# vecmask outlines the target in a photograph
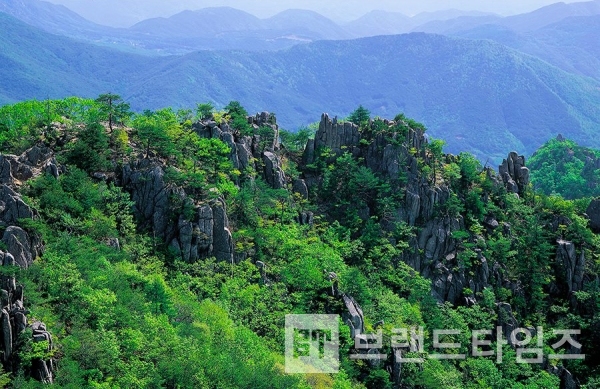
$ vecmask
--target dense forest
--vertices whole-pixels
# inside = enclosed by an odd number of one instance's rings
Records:
[[[0,107],[0,248],[2,260],[0,330],[3,371],[0,380],[5,387],[128,388],[596,388],[600,387],[600,335],[599,230],[600,207],[586,190],[562,198],[560,185],[544,187],[560,144],[550,143],[549,151],[536,154],[532,171],[525,166],[525,158],[509,151],[497,172],[468,153],[444,154],[443,141],[427,137],[425,127],[399,113],[393,120],[374,117],[361,106],[343,121],[324,114],[318,124],[293,133],[279,128],[275,115],[265,112],[252,116],[235,100],[219,111],[207,102],[189,110],[164,109],[134,113],[118,95],[108,93],[95,100],[77,98],[24,102]],[[339,314],[340,370],[331,374],[286,374],[285,369],[285,314]],[[360,358],[370,351],[356,346],[353,336],[377,333],[383,333],[379,360]],[[416,348],[402,350],[392,342],[397,328],[424,328]],[[489,330],[483,356],[475,356],[470,335],[476,330]],[[520,339],[510,337],[520,328],[533,329],[524,353]],[[536,363],[518,363],[520,357],[533,358],[536,346],[544,356]],[[438,347],[433,330],[456,330],[440,338],[448,347]],[[559,330],[578,330],[566,347]],[[404,358],[422,359],[412,364]]]

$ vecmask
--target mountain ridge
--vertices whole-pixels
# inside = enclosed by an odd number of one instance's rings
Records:
[[[469,150],[481,158],[499,161],[507,144],[521,152],[531,153],[543,142],[568,128],[570,137],[585,145],[596,146],[596,138],[590,132],[600,120],[600,114],[592,102],[600,100],[598,82],[569,74],[534,58],[493,42],[483,42],[418,33],[341,41],[322,41],[294,47],[284,51],[259,53],[248,52],[202,51],[182,56],[152,58],[121,53],[71,41],[63,37],[47,35],[24,24],[13,27],[15,18],[3,17],[7,32],[20,29],[19,35],[2,35],[3,44],[21,64],[4,69],[7,81],[13,79],[18,69],[27,69],[27,73],[47,80],[58,79],[57,85],[28,81],[25,88],[17,81],[4,85],[0,93],[11,97],[11,101],[27,98],[63,97],[69,94],[86,94],[91,97],[109,90],[123,95],[136,108],[148,107],[154,109],[170,105],[185,108],[204,100],[223,106],[231,100],[238,100],[257,112],[269,106],[286,119],[282,124],[290,129],[307,123],[324,110],[334,115],[345,116],[359,104],[365,104],[375,115],[384,116],[404,112],[427,125],[432,135],[446,140],[450,151]],[[470,135],[483,130],[490,141],[484,145]]]

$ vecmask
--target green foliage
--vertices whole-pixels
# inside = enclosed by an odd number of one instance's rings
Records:
[[[156,112],[146,111],[141,115],[137,115],[133,120],[132,125],[136,132],[136,136],[144,147],[146,158],[153,152],[165,158],[173,157],[178,151],[175,145],[174,139],[180,134],[181,128],[174,112],[170,109],[164,109]]]
[[[88,172],[108,170],[109,166],[108,159],[108,153],[109,139],[103,126],[97,122],[89,122],[78,133],[77,140],[69,147],[69,151],[66,156],[68,162]]]
[[[113,132],[113,125],[123,125],[128,118],[131,117],[130,105],[122,100],[120,95],[110,93],[102,94],[95,100],[98,103],[101,115],[101,120],[107,120],[110,131]]]
[[[370,111],[365,108],[361,105],[357,108],[357,109],[350,114],[348,118],[349,121],[357,125],[362,126],[366,125],[370,119]]]
[[[317,129],[316,126],[300,127],[296,132],[291,132],[281,129],[279,130],[279,134],[283,145],[285,146],[287,150],[294,152],[302,152],[307,143],[309,139],[314,138]]]
[[[557,194],[567,199],[573,199],[596,196],[600,195],[600,169],[595,169],[596,163],[600,158],[600,151],[583,147],[570,140],[551,139],[536,151],[528,162],[531,173],[531,181],[536,189],[548,195]]]
[[[13,105],[7,105],[0,107],[0,148],[5,151],[18,154],[39,140],[53,141],[57,135],[54,131],[53,123],[84,122],[89,122],[89,112],[94,111],[97,105],[93,100],[72,97],[62,100],[49,100],[41,101],[33,100],[21,102]]]
[[[377,174],[349,153],[337,157],[328,149],[317,150],[318,159],[311,168],[295,164],[311,131],[279,134],[286,151],[282,157],[286,172],[315,178],[310,201],[283,189],[273,189],[251,168],[242,174],[233,169],[230,147],[220,140],[200,138],[191,128],[190,112],[167,109],[134,115],[131,129],[115,127],[110,137],[99,123],[102,115],[96,102],[65,101],[57,105],[71,141],[56,154],[67,166],[58,179],[44,174],[20,186],[26,200],[40,215],[35,220],[19,221],[19,225],[42,236],[46,251],[29,269],[4,268],[2,275],[16,275],[24,285],[32,318],[44,320],[53,334],[57,360],[56,387],[306,388],[310,387],[359,388],[383,388],[392,386],[386,365],[373,366],[347,357],[354,344],[347,326],[340,322],[342,371],[336,375],[286,375],[283,366],[285,314],[294,313],[344,313],[348,310],[334,290],[353,296],[364,312],[367,332],[380,320],[385,342],[389,341],[393,328],[424,327],[426,334],[433,329],[459,329],[462,333],[447,338],[461,344],[457,351],[469,353],[470,330],[495,327],[500,319],[497,302],[509,302],[520,324],[553,328],[582,328],[581,341],[593,360],[600,307],[600,291],[592,279],[598,272],[600,239],[588,229],[584,212],[590,200],[571,201],[530,191],[519,197],[496,185],[473,155],[444,156],[443,142],[434,140],[413,151],[404,143],[409,130],[420,128],[401,114],[393,125],[377,117],[359,131],[366,142],[361,150],[371,147],[374,137],[381,137],[400,153],[409,152],[419,170],[411,183]],[[211,257],[185,264],[133,220],[131,195],[114,185],[92,180],[88,173],[117,166],[137,154],[164,164],[166,184],[180,186],[188,197],[173,196],[172,203],[190,221],[197,203],[224,196],[238,263],[220,262]],[[493,359],[467,357],[465,361],[440,361],[429,358],[420,366],[403,365],[402,384],[408,388],[557,388],[558,379],[536,366],[516,364],[514,349],[504,346],[505,364],[495,364]],[[466,282],[461,295],[477,299],[470,304],[439,304],[432,292],[432,283],[408,264],[430,272],[439,264],[470,281],[487,271],[491,275],[483,291]],[[556,239],[570,240],[586,255],[586,276],[581,289],[569,294],[556,260]],[[430,218],[423,214],[410,226],[402,212],[407,185],[418,185],[433,196],[420,198],[421,204],[439,202],[432,217],[453,227],[432,232],[434,239],[422,239]],[[24,342],[15,354],[25,368],[36,359],[49,357],[46,345]],[[590,387],[594,387],[594,366],[586,362],[566,366]],[[240,103],[231,102],[225,113],[212,113],[215,120],[248,120]],[[447,244],[456,255],[433,258],[431,245]],[[36,387],[29,377],[18,373],[10,383],[16,387]],[[300,212],[313,212],[312,225],[301,225],[297,220]],[[272,127],[262,127],[256,133],[269,142],[274,135]],[[435,353],[429,334],[424,341],[425,355]],[[30,139],[46,140],[44,123]],[[405,173],[411,168],[401,161],[398,169]],[[258,144],[259,151],[270,147],[267,142]],[[497,227],[489,224],[489,217],[499,222]],[[5,147],[17,147],[14,138]],[[0,383],[10,378],[0,373]],[[392,352],[386,343],[381,352]]]
[[[214,107],[212,103],[208,102],[206,103],[201,103],[197,104],[196,111],[196,117],[201,120],[211,119],[214,109]]]
[[[231,126],[236,130],[242,135],[252,135],[252,129],[248,122],[247,115],[248,117],[248,112],[241,105],[238,101],[230,101],[228,105],[225,108],[225,112],[226,111],[231,120]]]

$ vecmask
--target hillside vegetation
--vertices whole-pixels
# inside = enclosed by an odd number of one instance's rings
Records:
[[[528,155],[559,132],[585,146],[600,146],[594,132],[600,122],[600,112],[597,108],[600,92],[597,81],[572,75],[541,61],[494,43],[423,34],[378,37],[346,41],[323,41],[295,47],[286,51],[262,53],[236,52],[199,52],[181,56],[155,58],[126,54],[44,33],[1,14],[0,53],[0,74],[5,81],[0,88],[0,102],[11,103],[30,98],[62,98],[73,94],[92,97],[108,89],[124,96],[138,112],[169,106],[180,108],[192,106],[197,101],[210,101],[221,109],[233,98],[255,112],[267,106],[279,114],[281,125],[290,130],[311,123],[324,110],[341,117],[347,116],[357,105],[363,104],[376,115],[387,118],[401,111],[427,125],[432,135],[445,140],[449,152],[470,151],[484,162],[499,163],[509,148]]]
[[[580,146],[574,142],[560,137],[549,141],[536,151],[527,164],[531,169],[531,178],[535,188],[546,194],[557,194],[569,199],[600,196],[600,151]]]
[[[598,273],[600,241],[584,214],[591,200],[572,201],[533,191],[523,157],[510,152],[497,173],[466,152],[455,156],[443,153],[443,141],[425,138],[425,126],[398,113],[391,121],[373,117],[361,106],[344,121],[322,116],[317,131],[306,129],[296,134],[280,129],[273,113],[248,114],[239,102],[232,101],[221,111],[204,102],[195,111],[166,109],[132,114],[127,103],[112,93],[91,101],[79,98],[25,102],[0,108],[0,160],[2,240],[4,304],[14,338],[3,336],[3,384],[21,388],[40,387],[39,379],[64,388],[496,388],[555,388],[579,384],[588,389],[597,387],[599,380],[600,295]],[[284,373],[284,321],[287,313],[339,314],[341,370],[336,374],[292,375]],[[543,364],[517,364],[517,347],[509,334],[518,327],[543,327]],[[351,358],[368,350],[356,348],[352,336],[373,333],[381,329],[384,341],[378,352],[388,355],[378,362]],[[419,349],[411,352],[390,344],[393,328],[424,327]],[[471,352],[471,330],[490,329],[490,350],[502,351],[503,363],[496,363],[496,354],[477,358]],[[552,330],[580,329],[581,349],[553,346],[562,338]],[[442,340],[458,344],[446,349],[434,348],[433,329],[456,329]],[[549,358],[548,354],[585,354],[585,360]],[[436,359],[437,354],[466,354],[466,359]],[[397,356],[423,357],[423,363],[411,365]],[[23,314],[30,325],[18,326]],[[542,338],[538,328],[531,345]]]

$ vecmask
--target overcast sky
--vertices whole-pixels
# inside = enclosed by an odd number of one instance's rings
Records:
[[[313,10],[339,22],[353,20],[372,10],[377,9],[398,12],[411,16],[420,12],[452,9],[485,11],[506,15],[527,12],[558,1],[554,0],[397,0],[261,0],[257,1],[245,0],[46,0],[55,3],[63,4],[88,19],[98,23],[125,27],[147,18],[158,16],[169,16],[185,9],[197,9],[218,6],[228,6],[240,9],[262,18],[271,16],[285,9],[293,8]],[[578,1],[566,0],[567,3]]]

